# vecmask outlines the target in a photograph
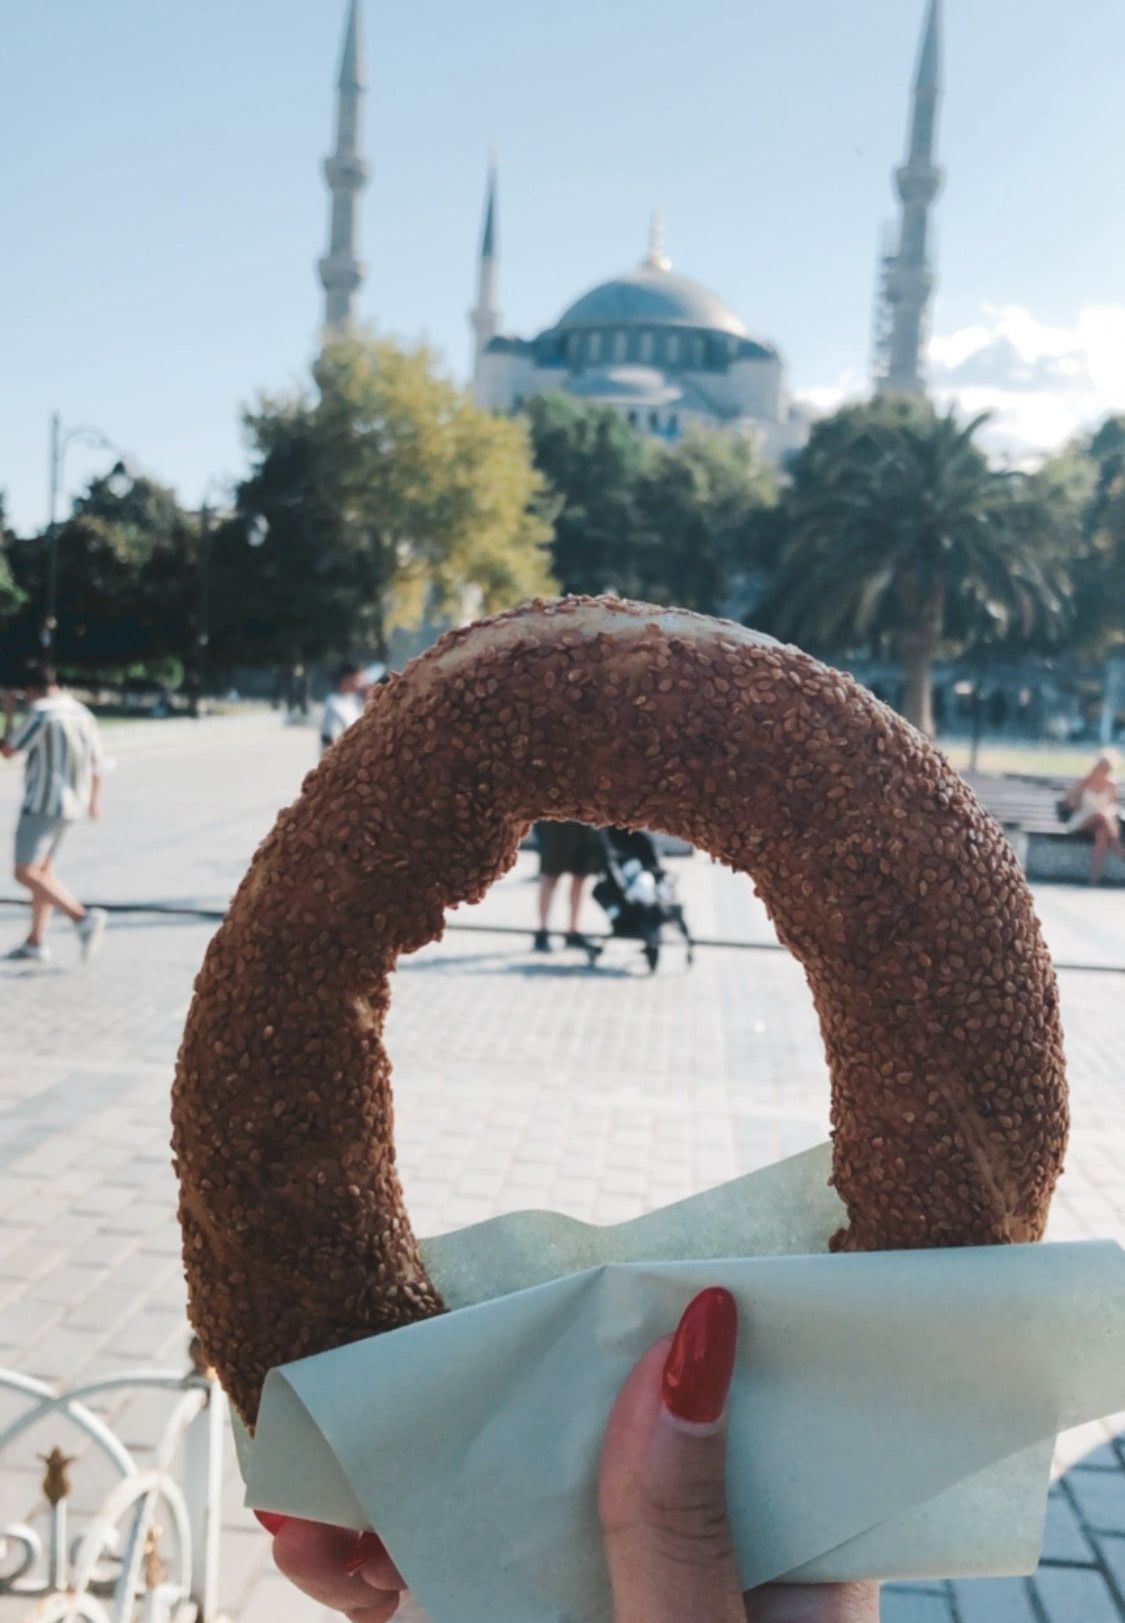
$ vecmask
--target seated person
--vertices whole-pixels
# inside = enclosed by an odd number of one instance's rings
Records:
[[[1061,803],[1060,809],[1071,813],[1065,824],[1064,833],[1092,833],[1094,843],[1089,875],[1090,883],[1095,885],[1100,880],[1108,853],[1112,848],[1119,857],[1125,858],[1117,809],[1118,787],[1115,775],[1118,759],[1116,752],[1108,750],[1099,755],[1089,773],[1073,785]]]

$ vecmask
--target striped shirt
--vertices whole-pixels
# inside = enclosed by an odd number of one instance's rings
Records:
[[[102,749],[96,721],[90,711],[67,693],[56,693],[35,701],[17,732],[9,739],[13,751],[26,753],[25,786],[21,811],[67,821],[79,820],[89,810],[93,776],[101,771]]]
[[[358,720],[363,713],[364,705],[360,694],[332,692],[325,700],[320,731],[322,753],[342,736],[345,731]]]

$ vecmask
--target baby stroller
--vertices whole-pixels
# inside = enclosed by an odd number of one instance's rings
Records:
[[[677,902],[675,881],[661,866],[654,842],[647,833],[610,827],[603,832],[605,851],[605,873],[593,888],[593,896],[608,917],[614,937],[641,941],[650,973],[658,967],[664,925],[674,925],[684,938],[688,966],[693,963],[693,941],[681,905]]]

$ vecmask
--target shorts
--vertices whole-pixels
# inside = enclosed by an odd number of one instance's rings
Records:
[[[55,855],[69,827],[69,820],[37,813],[22,811],[18,819],[15,836],[15,865],[34,867],[44,864]]]
[[[536,833],[540,855],[540,873],[542,877],[556,878],[565,873],[580,876],[591,876],[603,873],[605,865],[604,847],[598,830],[579,822],[546,822],[536,823]]]

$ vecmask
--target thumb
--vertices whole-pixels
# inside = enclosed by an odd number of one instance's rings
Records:
[[[714,1287],[697,1295],[686,1309],[675,1334],[654,1346],[633,1370],[615,1404],[608,1423],[599,1484],[599,1508],[613,1590],[615,1623],[691,1623],[705,1616],[709,1623],[744,1623],[745,1613],[726,1511],[724,1411],[732,1374],[737,1334],[737,1310],[728,1291]]]

